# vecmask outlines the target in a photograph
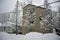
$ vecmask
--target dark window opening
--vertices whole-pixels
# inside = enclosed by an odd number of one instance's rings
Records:
[[[34,23],[33,19],[32,21],[28,21],[33,24]]]
[[[34,12],[34,8],[29,9],[30,11],[30,15]]]
[[[39,17],[40,20],[43,20],[41,19],[43,18]]]

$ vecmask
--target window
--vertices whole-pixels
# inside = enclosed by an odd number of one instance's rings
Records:
[[[30,11],[32,14],[34,12],[34,8],[31,8]]]
[[[30,16],[33,12],[34,14],[34,8],[29,9],[30,11]]]
[[[39,16],[39,19],[42,20],[42,16]]]
[[[44,20],[46,18],[43,16],[39,16],[40,21],[41,20]]]
[[[34,20],[30,20],[32,21],[28,21],[33,24],[34,22]]]
[[[33,24],[35,22],[34,19],[35,18],[29,18],[29,23]]]

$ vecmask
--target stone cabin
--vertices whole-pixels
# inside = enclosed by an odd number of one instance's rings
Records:
[[[37,6],[30,4],[26,5],[23,9],[23,19],[22,30],[22,34],[25,34],[31,32],[37,32],[46,33],[50,31],[47,31],[43,28],[39,28],[41,27],[40,24],[41,19],[38,17],[43,16],[47,14],[46,10],[47,9],[39,6]]]

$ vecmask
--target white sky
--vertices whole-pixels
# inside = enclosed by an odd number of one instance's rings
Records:
[[[16,2],[17,0],[0,0],[0,14],[2,12],[6,12],[11,11],[15,8]],[[43,4],[44,0],[33,0],[33,4],[35,5],[39,5],[38,6],[42,4]],[[58,3],[54,3],[53,5],[52,3],[52,7],[54,7],[53,9],[53,11],[54,9],[55,11],[58,5]],[[27,2],[27,0],[26,0],[18,0],[20,2],[24,2],[22,1]],[[57,0],[49,0],[49,2],[52,2]],[[57,6],[55,7],[53,6]]]

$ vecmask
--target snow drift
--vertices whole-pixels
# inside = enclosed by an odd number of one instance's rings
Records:
[[[44,34],[35,32],[31,32],[25,35],[22,35],[18,34],[20,35],[13,34],[9,34],[4,32],[0,32],[0,40],[60,40],[60,36],[57,35],[52,33]]]

